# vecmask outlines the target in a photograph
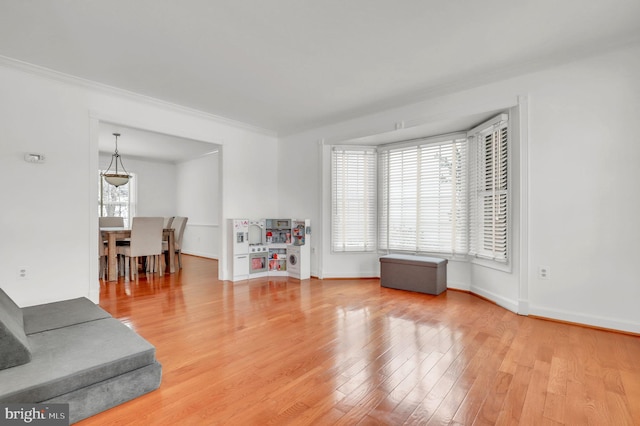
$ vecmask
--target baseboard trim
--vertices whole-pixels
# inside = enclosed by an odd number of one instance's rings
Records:
[[[576,326],[597,330],[615,333],[637,337],[640,337],[640,332],[636,332],[622,329],[600,326],[582,322],[559,319],[549,316],[530,314],[518,314],[520,315],[529,317],[535,319]],[[473,292],[473,291],[455,288],[447,288],[448,291],[454,291],[468,294],[500,307],[504,307],[489,298]]]
[[[536,319],[558,323],[572,325],[602,331],[610,332],[637,337],[640,337],[640,333],[636,332],[621,330],[617,329],[598,326],[577,322],[563,320],[547,317],[536,315],[529,314],[528,317]]]
[[[377,274],[373,273],[374,274],[360,274],[352,276],[344,275],[337,275],[335,276],[324,274],[322,279],[342,280],[355,279],[377,279],[381,278]]]
[[[508,310],[517,314],[518,312],[518,304],[517,302],[488,291],[476,288],[472,286],[470,291],[474,294],[482,297],[493,302],[498,305]]]
[[[182,254],[184,255],[188,255],[203,258],[210,259],[219,260],[217,256],[213,254],[209,253],[200,252],[188,251],[183,251]]]
[[[538,306],[530,306],[530,312],[528,316],[536,318],[560,322],[570,324],[582,325],[589,328],[617,332],[636,336],[640,336],[640,324],[622,320],[581,314],[581,313],[559,310],[546,309]]]

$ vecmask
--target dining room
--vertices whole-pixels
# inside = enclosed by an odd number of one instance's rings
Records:
[[[174,245],[179,242],[179,252],[218,260],[220,251],[220,213],[221,209],[220,172],[220,145],[102,121],[99,126],[98,197],[98,216],[121,218],[122,226],[100,226],[106,250],[105,269],[100,271],[106,282],[117,281],[116,254],[122,242],[128,243],[135,218],[152,217],[164,217],[163,238],[164,249],[168,254],[175,250]],[[128,176],[124,184],[116,186],[108,182],[103,175],[107,173],[113,174],[117,166],[118,173]],[[164,259],[164,272],[172,273],[180,269],[174,256],[166,255]],[[187,218],[184,228],[180,229],[181,218]],[[177,228],[170,223],[175,218],[179,218]]]

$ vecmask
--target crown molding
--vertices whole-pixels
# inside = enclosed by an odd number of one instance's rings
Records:
[[[267,136],[277,137],[278,133],[275,131],[216,115],[192,108],[173,103],[149,96],[86,79],[61,72],[12,58],[0,55],[0,65],[5,67],[14,69],[49,79],[96,91],[118,96],[139,102],[177,112],[183,113],[240,129],[249,131]]]

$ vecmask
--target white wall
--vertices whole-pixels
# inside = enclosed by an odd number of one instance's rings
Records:
[[[0,242],[0,286],[22,306],[82,296],[98,301],[97,232],[97,210],[98,130],[101,121],[218,144],[222,146],[224,162],[221,181],[223,204],[222,217],[233,217],[246,210],[247,202],[269,212],[277,210],[277,199],[266,195],[264,189],[255,182],[276,181],[276,169],[257,166],[276,162],[277,138],[265,131],[124,92],[92,85],[55,73],[47,73],[18,64],[0,66],[0,174],[3,182],[14,183],[3,186],[0,224],[5,231]],[[46,164],[29,164],[22,160],[25,152],[43,153],[46,157]],[[18,280],[18,269],[27,268],[27,279]],[[257,159],[247,163],[247,153],[254,153]],[[224,240],[221,244],[224,257]]]
[[[199,256],[219,259],[221,246],[221,222],[220,163],[220,156],[218,151],[199,158],[180,163],[177,167],[178,174],[177,183],[178,187],[177,200],[178,215],[189,217],[183,238],[182,252]]]
[[[319,182],[318,164],[323,164],[318,141],[324,139],[327,144],[393,130],[397,121],[418,125],[521,104],[522,120],[527,126],[521,130],[515,160],[519,162],[516,177],[514,260],[512,272],[504,272],[465,262],[450,262],[449,284],[481,294],[512,310],[546,317],[640,333],[640,289],[636,264],[640,254],[640,230],[636,217],[640,207],[640,191],[636,188],[640,178],[640,147],[635,136],[640,107],[640,45],[636,44],[546,70],[317,129],[282,139],[280,148],[299,161],[298,165],[280,169],[279,180],[282,188],[304,188],[297,197],[287,196],[286,200],[299,215],[311,218],[315,234],[321,233],[323,242],[313,238],[319,252],[313,264],[313,273],[322,276],[368,276],[377,271],[376,256],[346,254],[334,255],[329,252],[329,201]],[[550,279],[539,279],[537,273],[540,264],[551,269]]]
[[[31,75],[20,71],[0,67],[0,178],[4,183],[1,190],[2,206],[0,220],[3,236],[0,240],[0,285],[20,306],[89,294],[91,264],[97,262],[97,178],[97,150],[92,160],[89,136],[89,125],[86,95],[82,89]],[[46,157],[45,164],[30,164],[23,161],[24,152],[43,153]],[[22,267],[27,268],[27,279],[19,280],[17,270]],[[91,239],[90,230],[93,226],[95,237]],[[93,277],[97,277],[97,268],[93,268]]]
[[[640,255],[640,227],[637,222],[640,209],[640,167],[640,144],[636,135],[640,106],[640,47],[637,45],[590,60],[573,63],[544,74],[548,85],[538,78],[531,82],[530,155],[531,173],[530,184],[530,247],[529,296],[531,313],[544,316],[626,330],[640,332],[640,290],[638,270]],[[550,280],[538,280],[537,265],[550,266]]]

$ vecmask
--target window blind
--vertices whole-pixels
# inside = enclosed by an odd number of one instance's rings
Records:
[[[334,146],[331,151],[332,203],[331,226],[331,246],[333,252],[369,252],[376,250],[376,236],[377,156],[375,149],[368,147],[344,147]]]
[[[509,172],[508,149],[508,120],[506,115],[502,114],[486,126],[480,126],[469,135],[472,141],[475,160],[471,172],[472,176],[471,181],[472,190],[470,216],[472,232],[470,246],[470,254],[483,258],[504,262],[508,261],[508,237],[509,193],[508,176]]]
[[[458,134],[443,138],[427,139],[397,146],[382,147],[379,152],[380,193],[379,214],[379,247],[386,250],[453,254],[458,253],[468,253],[468,222],[467,143],[466,134]]]

